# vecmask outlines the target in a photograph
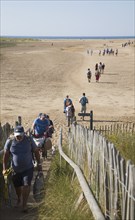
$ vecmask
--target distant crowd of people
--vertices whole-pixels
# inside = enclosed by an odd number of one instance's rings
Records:
[[[129,45],[134,44],[133,40],[132,43],[129,39],[129,41],[122,44],[122,47],[131,46]]]
[[[109,48],[109,46],[105,44],[103,45],[107,47],[106,48],[101,50],[97,50],[99,51],[95,50],[95,51],[92,49],[87,49],[87,54],[92,56],[94,54],[98,54],[99,56],[104,55],[102,56],[109,55],[116,55],[117,57],[118,53],[118,49],[117,48],[115,49]],[[122,45],[120,46],[124,47],[129,46],[134,44],[134,42],[129,40],[128,42],[122,43]]]
[[[108,48],[101,50],[98,51],[99,56],[104,55],[102,56],[107,55],[116,55],[117,57],[118,53],[118,49],[115,49],[115,50],[111,48],[110,49]],[[95,52],[91,49],[92,50],[87,49],[87,54],[89,55],[90,53],[91,57],[94,53]]]
[[[113,50],[111,47],[111,49],[107,48],[108,49],[100,50],[99,51],[99,56],[101,55],[105,56],[103,55],[116,55],[117,57],[118,53],[118,49]]]

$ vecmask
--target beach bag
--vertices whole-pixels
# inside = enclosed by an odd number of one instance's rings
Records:
[[[52,143],[50,138],[47,138],[45,141],[45,148],[46,150],[50,150],[52,147]]]
[[[42,138],[33,138],[34,141],[37,147],[40,148],[44,145],[45,139],[45,137],[40,137]]]

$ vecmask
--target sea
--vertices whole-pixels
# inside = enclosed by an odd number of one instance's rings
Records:
[[[9,38],[23,38],[36,39],[45,40],[43,39],[52,40],[71,40],[69,39],[73,40],[76,39],[81,40],[96,39],[135,39],[135,36],[2,36],[0,37]]]

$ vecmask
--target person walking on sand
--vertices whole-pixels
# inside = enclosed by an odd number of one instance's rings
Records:
[[[96,82],[99,82],[100,74],[99,70],[98,69],[96,70],[95,71]]]
[[[117,48],[115,54],[117,57],[118,53],[118,49]]]
[[[99,82],[100,72],[99,73],[98,63],[96,63],[95,68],[95,72],[96,82]]]
[[[69,97],[69,96],[68,94],[64,100],[64,111],[62,112],[66,113],[66,107],[70,104],[71,106],[72,102],[72,101]]]
[[[93,50],[91,48],[91,57],[93,54]]]
[[[103,62],[102,67],[102,74],[104,74],[105,64]]]
[[[40,161],[40,157],[38,149],[32,138],[25,135],[23,126],[16,126],[14,130],[14,134],[12,138],[8,138],[6,142],[4,147],[3,164],[3,175],[6,175],[6,173],[10,159],[11,157],[11,166],[13,171],[12,176],[12,180],[16,191],[17,197],[17,202],[16,206],[18,207],[21,203],[21,198],[22,200],[22,210],[23,212],[27,212],[27,201],[29,196],[31,183],[33,176],[33,152],[35,155],[35,157],[37,161],[38,167],[38,171],[42,171],[42,167]]]
[[[98,70],[98,63],[96,63],[95,67],[95,71]]]
[[[71,125],[74,119],[75,111],[75,109],[73,103],[71,104],[69,103],[66,108],[66,113],[68,125],[67,123],[68,128],[70,125],[70,123]]]
[[[88,103],[88,99],[85,95],[85,93],[82,94],[84,95],[80,98],[79,103],[81,103],[81,113],[86,113],[86,104]],[[84,121],[84,116],[82,118]]]
[[[89,84],[90,83],[92,74],[90,69],[88,68],[87,76],[88,80]]]
[[[101,75],[102,72],[102,62],[100,62],[98,66],[98,68]]]

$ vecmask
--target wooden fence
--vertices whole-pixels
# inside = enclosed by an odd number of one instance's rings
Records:
[[[135,220],[135,166],[129,161],[125,161],[112,143],[108,142],[100,133],[94,130],[90,130],[80,125],[76,125],[72,124],[69,134],[69,155],[72,160],[80,167],[84,174],[86,178],[88,183],[100,205],[105,215],[106,219],[113,220]]]
[[[126,123],[122,122],[123,123],[113,122],[115,123],[111,123],[108,125],[109,124],[99,125],[99,124],[94,126],[94,130],[98,130],[101,133],[105,135],[119,134],[123,133],[127,134],[126,133],[133,135],[131,134],[135,134],[135,123],[129,122],[124,122]]]
[[[5,143],[5,142],[8,137],[13,131],[13,127],[8,123],[7,123],[4,125],[2,127],[0,122],[0,150],[4,148],[3,147]]]
[[[0,152],[3,148],[6,140],[8,138],[11,133],[13,133],[13,128],[14,130],[13,126],[12,126],[7,122],[7,123],[3,125],[2,126],[0,122]],[[15,123],[15,126],[20,125],[21,125],[22,120],[20,115],[19,117],[18,115],[18,119]]]

